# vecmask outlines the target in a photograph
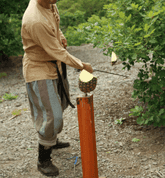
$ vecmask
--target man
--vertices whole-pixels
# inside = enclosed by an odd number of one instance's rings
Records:
[[[47,176],[55,176],[59,175],[59,170],[56,166],[52,164],[50,155],[53,148],[55,149],[67,147],[71,144],[68,143],[63,143],[58,141],[57,136],[62,130],[63,126],[63,120],[62,116],[63,112],[68,106],[69,103],[72,106],[69,100],[69,84],[66,76],[64,77],[65,68],[65,64],[80,70],[84,69],[91,73],[94,72],[90,64],[82,62],[77,58],[68,53],[66,49],[67,41],[59,27],[60,22],[60,18],[58,10],[56,4],[56,0],[30,0],[29,4],[23,16],[22,20],[21,37],[22,35],[23,48],[25,52],[23,59],[23,75],[25,80],[28,97],[32,118],[33,123],[35,128],[38,133],[39,142],[38,147],[38,153],[39,151],[37,166],[39,171],[43,174]],[[61,89],[60,86],[64,86]]]

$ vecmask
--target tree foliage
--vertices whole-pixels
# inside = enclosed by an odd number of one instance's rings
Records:
[[[162,87],[165,87],[165,71],[163,66],[165,57],[165,29],[164,31],[165,23],[165,4],[164,0],[119,0],[111,4],[103,6],[107,11],[106,17],[99,18],[99,17],[94,15],[88,19],[88,23],[84,23],[80,25],[76,28],[77,31],[81,31],[82,36],[86,33],[86,40],[93,43],[95,47],[99,47],[108,52],[103,53],[110,56],[113,50],[123,62],[123,66],[124,64],[123,71],[126,67],[128,71],[136,62],[143,62],[144,64],[140,70],[138,74],[139,79],[134,81],[134,91],[131,96],[135,99],[138,98],[145,103],[148,102],[148,108],[146,112],[142,114],[143,108],[138,106],[131,110],[133,115],[138,116],[137,123],[139,124],[159,126],[165,125],[165,110],[159,108],[165,105],[165,93],[162,89]],[[154,74],[149,82],[149,83],[145,80],[149,78],[149,70],[152,70]],[[153,58],[151,61],[148,55],[149,53],[153,53]],[[113,41],[113,47],[109,47],[109,43]],[[152,63],[149,66],[145,63],[150,62]]]
[[[102,1],[94,0],[85,0],[87,1],[77,0],[76,2],[73,0],[60,0],[57,4],[60,13],[61,23],[61,28],[65,33],[70,25],[71,27],[75,26],[78,26],[78,24],[86,22],[88,18],[92,16],[94,14],[99,16],[100,17],[104,16],[106,12],[103,8],[104,5],[109,3],[113,1],[111,0],[100,0]]]
[[[29,0],[20,1],[18,0],[11,1],[1,0],[0,5],[0,29],[1,29],[0,34],[0,63],[4,61],[2,60],[10,60],[6,57],[11,56],[16,56],[22,54],[23,56],[23,49],[21,41],[21,20],[24,12],[29,2]]]
[[[60,12],[60,16],[61,15],[67,11],[67,12],[74,13],[78,10],[82,12],[85,12],[85,21],[94,14],[100,16],[98,17],[104,16],[106,12],[103,8],[104,5],[107,4],[111,3],[114,1],[112,0],[99,0],[101,1],[95,0],[85,0],[87,1],[77,0],[76,2],[73,0],[60,0],[57,4]]]

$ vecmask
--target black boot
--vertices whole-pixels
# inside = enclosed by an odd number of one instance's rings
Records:
[[[39,144],[38,150],[39,156],[38,155],[38,160],[37,164],[38,170],[39,171],[44,175],[49,176],[58,176],[59,174],[59,169],[54,165],[52,163],[50,155],[52,151],[52,147],[46,150],[43,145]]]

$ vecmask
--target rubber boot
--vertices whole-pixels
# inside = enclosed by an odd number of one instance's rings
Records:
[[[40,171],[43,175],[50,176],[58,176],[59,174],[59,170],[56,166],[52,164],[51,158],[50,156],[52,151],[52,147],[48,148],[50,149],[45,149],[45,147],[43,145],[39,144],[38,151],[39,154],[38,159],[37,165],[38,171]]]

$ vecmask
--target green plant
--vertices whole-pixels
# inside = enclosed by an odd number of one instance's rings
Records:
[[[104,17],[101,18],[101,19],[97,16],[96,15],[92,15],[92,17],[88,19],[88,22],[82,23],[80,24],[76,27],[68,27],[67,32],[66,30],[65,37],[66,37],[68,41],[68,45],[71,46],[78,46],[82,44],[82,43],[89,44],[87,43],[92,43],[94,44],[97,37],[97,41],[102,40],[102,37],[98,32],[104,25],[108,23],[108,20]],[[99,46],[99,44],[98,43],[98,47],[103,47],[101,46],[103,45]]]
[[[3,73],[0,73],[0,78],[5,77],[3,76],[7,76],[7,75],[4,71]]]
[[[121,118],[119,119],[118,119],[114,121],[116,125],[117,124],[122,124],[122,120],[123,120],[125,119]]]
[[[70,26],[76,26],[81,23],[84,23],[85,21],[84,16],[85,12],[82,12],[78,10],[77,11],[73,13],[66,11],[66,12],[61,14],[60,17],[60,25],[62,28],[63,31],[63,28],[66,28]]]
[[[78,10],[85,13],[84,15],[84,19],[85,21],[94,14],[100,16],[100,17],[105,15],[106,12],[105,11],[103,8],[104,5],[114,1],[115,0],[106,0],[102,1],[94,0],[88,0],[84,1],[80,0],[75,1],[73,0],[62,0],[59,2],[57,2],[58,10],[59,8],[60,15],[62,15],[67,12],[69,12],[73,14]]]
[[[7,17],[7,15],[1,14],[0,15],[0,22],[1,34],[3,34],[2,36],[0,35],[1,40],[0,43],[0,51],[1,51],[8,56],[16,55],[14,56],[16,56],[20,54],[23,54],[23,50],[21,40],[22,40],[21,35],[21,22],[16,15],[11,15],[11,17]],[[0,54],[1,56],[2,54],[2,53]]]
[[[103,6],[107,11],[106,17],[101,19],[97,16],[93,16],[88,19],[88,24],[84,24],[87,26],[89,23],[89,28],[82,31],[88,35],[86,39],[94,44],[94,47],[98,47],[103,49],[105,55],[111,55],[112,51],[116,53],[123,62],[124,67],[121,69],[123,70],[127,69],[129,71],[131,67],[137,62],[143,62],[144,64],[140,70],[139,69],[138,78],[134,82],[134,90],[132,94],[133,99],[139,98],[140,102],[148,103],[148,109],[144,112],[142,107],[136,106],[132,110],[131,108],[132,113],[128,115],[138,116],[137,123],[141,125],[152,125],[160,127],[165,125],[165,110],[160,108],[160,106],[164,106],[165,102],[165,93],[162,89],[165,85],[165,71],[163,67],[165,56],[165,29],[164,31],[165,23],[165,4],[164,0],[157,1],[155,0],[145,0],[147,1],[139,0],[118,0],[113,3]],[[149,78],[149,72],[153,72],[151,73],[154,74],[148,84],[145,80]],[[153,58],[151,61],[148,55],[149,53],[153,53]],[[92,25],[95,21],[98,25]],[[113,46],[110,46],[110,42],[113,42]],[[151,62],[148,67],[147,62]],[[159,95],[160,97],[156,96]]]
[[[21,115],[22,110],[25,111],[27,111],[27,108],[22,108],[24,109],[16,109],[12,111],[12,115],[14,116],[18,116]],[[13,116],[13,118],[14,118],[14,117]]]
[[[139,142],[140,140],[141,139],[133,138],[132,141],[135,142]]]
[[[24,53],[21,41],[22,40],[21,35],[21,29],[22,17],[25,10],[26,9],[29,2],[29,0],[21,1],[16,0],[11,2],[8,2],[4,0],[1,0],[0,5],[2,14],[1,12],[0,17],[0,27],[1,31],[0,36],[0,56],[2,56],[4,54],[8,56],[8,57],[11,56],[15,55],[16,56]]]
[[[12,115],[16,116],[14,115],[20,115],[21,114],[21,110],[15,109],[17,110],[12,111]]]
[[[68,46],[79,46],[83,43],[86,43],[85,34],[80,31],[76,30],[78,28],[76,27],[70,27],[69,25],[67,32],[66,31],[65,36],[67,40]]]
[[[4,93],[6,94],[2,97],[6,100],[12,100],[17,98],[18,96],[19,95],[13,96],[15,95]]]
[[[99,15],[97,16],[102,17],[104,16],[106,12],[102,7],[110,2],[113,2],[113,0],[97,1],[99,0],[88,0],[84,1],[78,0],[76,2],[73,0],[63,0],[59,2],[58,1],[57,6],[59,10],[61,22],[60,20],[60,27],[68,41],[68,46],[74,46],[74,45],[78,46],[82,44],[82,43],[86,43],[86,34],[82,33],[79,30],[79,28],[76,28],[80,25],[81,27],[83,22],[84,24],[88,19],[90,17],[93,15]],[[75,27],[71,29],[70,27]],[[76,39],[76,43],[75,41]]]

